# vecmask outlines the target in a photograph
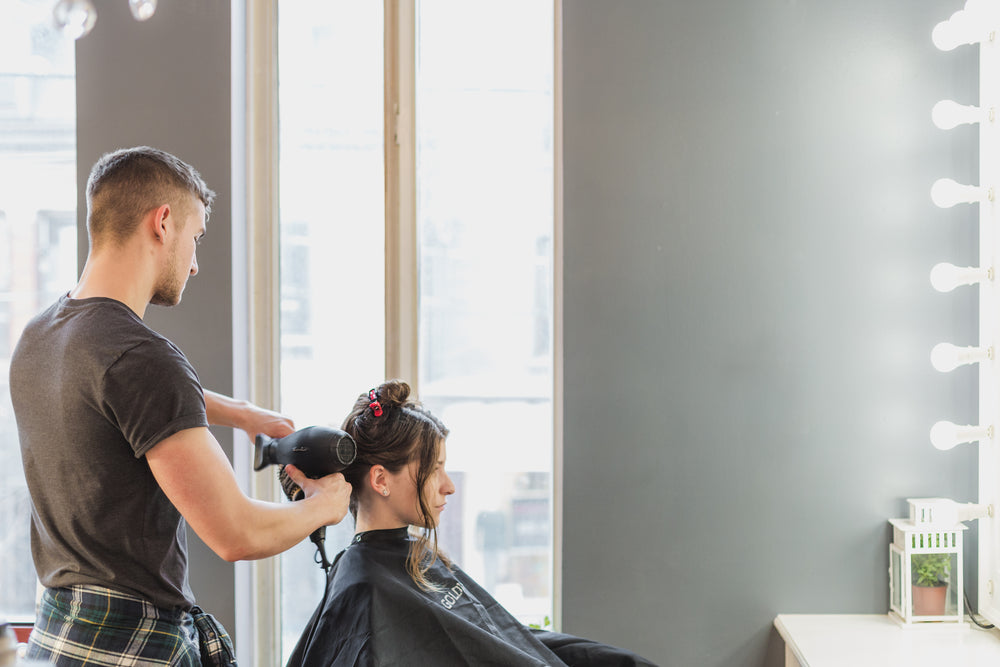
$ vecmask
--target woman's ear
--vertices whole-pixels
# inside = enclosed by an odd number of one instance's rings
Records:
[[[374,465],[370,470],[368,476],[368,481],[370,486],[378,495],[387,496],[389,492],[387,485],[387,478],[386,469],[381,465]]]

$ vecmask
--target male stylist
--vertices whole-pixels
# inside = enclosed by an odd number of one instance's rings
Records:
[[[249,499],[238,487],[232,468],[207,426],[215,424],[278,437],[292,432],[292,422],[278,414],[204,390],[193,368],[178,347],[142,323],[147,305],[177,305],[189,277],[197,274],[196,247],[203,235],[214,194],[190,165],[158,149],[139,147],[106,154],[94,165],[87,184],[89,255],[77,287],[28,323],[13,355],[10,370],[10,390],[18,426],[24,470],[32,502],[31,543],[35,567],[44,589],[27,656],[66,665],[200,665],[198,639],[190,611],[196,601],[189,586],[185,520],[218,556],[230,561],[268,557],[290,548],[320,526],[339,522],[346,514],[351,488],[339,473],[313,481],[293,469],[293,480],[306,491],[305,501],[278,505]]]

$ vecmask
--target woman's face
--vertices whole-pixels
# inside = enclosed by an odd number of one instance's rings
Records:
[[[445,507],[447,497],[455,492],[455,486],[444,469],[446,458],[446,448],[443,440],[438,446],[438,458],[424,485],[424,498],[430,512],[433,525],[427,526],[421,512],[416,483],[419,461],[412,461],[397,473],[387,473],[390,480],[390,495],[386,498],[395,515],[401,523],[427,528],[436,527],[440,521],[440,516]]]

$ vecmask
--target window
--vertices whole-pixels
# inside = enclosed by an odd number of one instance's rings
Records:
[[[279,76],[280,276],[280,406],[299,425],[339,425],[359,394],[384,375],[384,288],[383,44],[382,5],[376,2],[330,2],[323,0],[281,0],[278,5]],[[281,648],[283,665],[317,603],[324,585],[323,571],[314,561],[315,547],[308,540],[281,556]],[[349,541],[353,533],[350,518],[326,531],[327,552],[331,557]]]
[[[4,19],[0,23],[0,254],[0,377],[0,456],[7,464],[0,469],[0,557],[0,617],[9,620],[34,620],[36,581],[29,546],[30,503],[22,471],[16,425],[9,397],[8,372],[11,353],[27,321],[59,296],[59,291],[75,281],[77,268],[74,44],[50,27],[51,3],[46,0],[16,0],[4,6]]]
[[[450,427],[448,467],[459,490],[441,523],[442,544],[451,556],[521,621],[541,624],[551,612],[552,549],[551,502],[553,446],[553,287],[553,6],[544,2],[471,3],[460,0],[426,0],[418,4],[416,54],[416,160],[419,287],[419,396]]]
[[[395,13],[396,2],[368,3],[278,0],[278,70],[280,218],[280,407],[301,425],[340,423],[359,394],[392,374],[411,382],[421,399],[450,427],[448,468],[457,486],[438,531],[443,549],[525,623],[543,623],[553,606],[553,136],[554,11],[552,3],[523,0],[496,5],[450,0],[417,1],[413,17]],[[321,595],[324,580],[308,541],[281,557],[281,654],[286,659]],[[394,126],[395,103],[386,104],[383,89],[412,91],[412,98],[399,103],[413,109],[414,131]],[[326,547],[331,557],[349,542],[354,527],[350,517],[327,533]],[[385,165],[386,141],[415,156],[411,169]],[[418,301],[398,324],[384,314],[409,289]],[[408,179],[417,201],[409,209],[390,194],[393,179]],[[410,49],[405,67],[383,57]],[[392,349],[395,340],[400,345],[417,351],[414,361]],[[413,274],[393,264],[412,260]]]

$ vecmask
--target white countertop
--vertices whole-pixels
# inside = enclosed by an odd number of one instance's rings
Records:
[[[885,614],[779,614],[773,623],[786,643],[786,665],[795,667],[795,659],[801,667],[862,667],[869,665],[882,667],[898,665],[909,667],[924,665],[939,667],[974,667],[978,665],[1000,665],[1000,629],[983,630],[972,624],[920,624],[914,627],[903,627]]]

